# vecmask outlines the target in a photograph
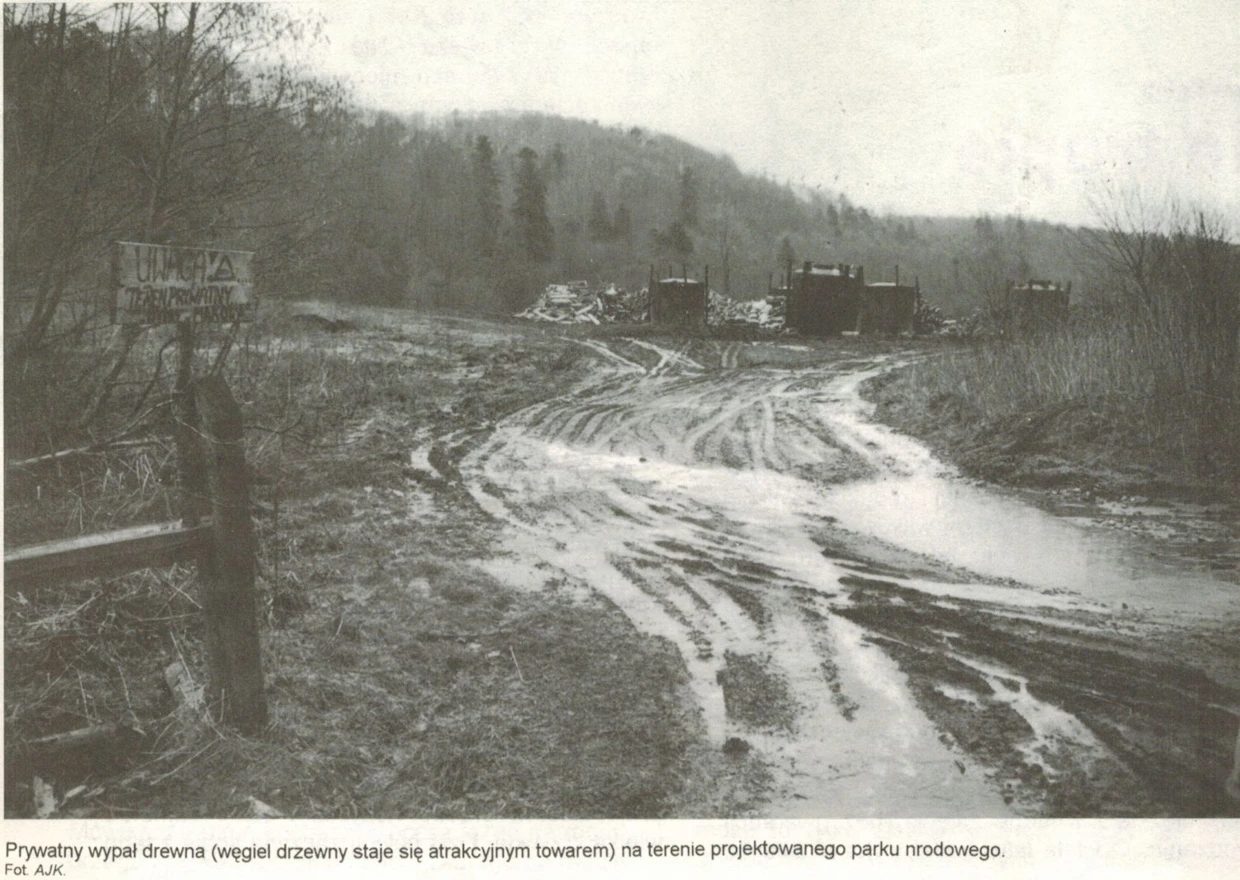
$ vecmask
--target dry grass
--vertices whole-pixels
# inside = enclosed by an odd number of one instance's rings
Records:
[[[376,312],[351,316],[359,328],[332,334],[279,316],[233,349],[228,379],[246,414],[247,457],[255,476],[255,519],[260,535],[259,615],[271,724],[261,736],[245,740],[177,707],[163,677],[167,665],[182,661],[199,682],[205,674],[196,586],[185,568],[58,585],[5,600],[6,815],[29,816],[33,776],[53,781],[62,816],[248,816],[253,797],[291,816],[607,817],[667,815],[706,789],[698,719],[681,711],[683,668],[669,645],[639,636],[618,609],[568,598],[552,582],[544,592],[519,593],[468,561],[487,557],[495,527],[452,481],[410,471],[408,455],[420,437],[479,432],[506,412],[567,387],[577,375],[582,349],[542,330]],[[168,448],[157,447],[121,456],[92,456],[32,475],[36,489],[6,500],[6,539],[33,540],[167,516],[175,507]],[[116,722],[138,731],[110,751],[47,762],[25,746],[47,734]],[[83,512],[71,524],[63,522],[76,504]],[[126,391],[114,406],[133,405]]]
[[[1217,478],[1233,483],[1240,478],[1240,377],[1206,386],[1201,380],[1202,368],[1185,335],[1139,323],[1096,320],[1070,324],[1055,332],[1026,339],[984,341],[924,360],[903,374],[883,392],[887,416],[918,433],[937,434],[948,451],[982,451],[981,458],[964,456],[965,464],[986,471],[985,451],[1025,456],[1042,455],[1100,469],[1141,469],[1177,484]]]

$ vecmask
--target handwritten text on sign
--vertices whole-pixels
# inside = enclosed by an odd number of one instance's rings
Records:
[[[186,319],[198,323],[228,323],[253,320],[255,308],[251,270],[253,253],[125,242],[117,242],[114,257],[114,323],[154,325],[173,323]]]

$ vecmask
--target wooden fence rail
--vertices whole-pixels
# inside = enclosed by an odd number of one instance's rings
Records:
[[[80,577],[114,577],[144,568],[169,566],[176,563],[193,561],[210,542],[212,529],[210,522],[188,528],[178,521],[134,527],[15,548],[6,548],[4,556],[4,588],[6,596],[21,589],[30,589]]]
[[[223,379],[212,375],[190,382],[185,369],[181,384],[177,442],[182,492],[186,497],[182,521],[143,526],[4,550],[4,594],[74,579],[115,576],[136,570],[193,561],[200,581],[205,628],[204,639],[209,670],[207,701],[216,717],[249,733],[267,724],[255,591],[256,539],[250,514],[249,470],[244,457],[241,411]]]

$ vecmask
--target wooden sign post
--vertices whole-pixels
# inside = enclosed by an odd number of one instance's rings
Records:
[[[208,702],[219,719],[250,733],[266,724],[254,583],[256,544],[249,511],[248,472],[244,456],[240,409],[224,381],[217,376],[194,380],[195,324],[253,321],[256,306],[251,277],[252,252],[120,242],[115,244],[113,318],[116,323],[150,325],[175,323],[178,363],[174,386],[174,440],[178,452],[182,523],[192,529],[209,516],[212,521],[211,540],[201,545],[195,558],[202,588],[209,673]]]
[[[250,513],[249,477],[244,454],[241,410],[222,377],[209,376],[193,383],[193,400],[201,420],[205,470],[213,525],[211,546],[199,561],[206,628],[206,644],[210,676],[207,691],[208,701],[219,719],[249,733],[264,727],[268,718],[263,686],[255,593],[256,539]]]

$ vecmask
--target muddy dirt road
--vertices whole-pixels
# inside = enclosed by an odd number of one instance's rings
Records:
[[[642,630],[671,640],[683,657],[708,738],[732,760],[764,764],[771,784],[755,798],[762,816],[796,816],[1229,815],[1236,811],[1222,793],[1240,711],[1240,595],[1234,570],[1215,570],[1158,548],[1155,540],[1048,513],[1022,499],[963,482],[918,444],[870,422],[861,383],[895,364],[898,356],[777,343],[697,342],[678,346],[642,339],[579,339],[594,361],[593,372],[573,393],[517,412],[484,437],[439,437],[429,461],[450,462],[479,506],[505,525],[496,575],[537,589],[550,582],[606,595]]]

